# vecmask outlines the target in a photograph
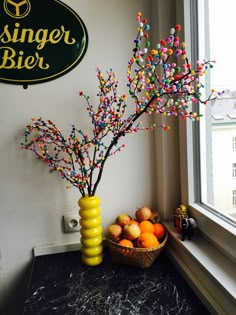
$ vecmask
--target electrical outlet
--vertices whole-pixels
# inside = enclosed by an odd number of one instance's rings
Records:
[[[80,230],[79,217],[78,213],[73,213],[71,214],[67,214],[63,216],[64,224],[64,231],[65,233],[69,233],[78,232]]]

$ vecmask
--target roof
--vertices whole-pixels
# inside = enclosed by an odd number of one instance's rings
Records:
[[[235,123],[236,125],[236,91],[233,91],[225,90],[224,94],[223,94],[218,98],[212,101],[211,102],[211,116],[212,124],[216,125],[219,124],[230,124]]]

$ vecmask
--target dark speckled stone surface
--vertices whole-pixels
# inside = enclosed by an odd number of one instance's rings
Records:
[[[115,264],[111,262],[109,253],[105,252],[105,257],[104,261],[101,265],[94,267],[88,267],[82,264],[80,260],[80,252],[73,252],[41,256],[35,259],[32,275],[24,308],[24,315],[51,315],[55,314],[66,315],[145,315],[179,315],[183,314],[194,315],[209,315],[209,313],[179,273],[164,251],[160,255],[151,267],[144,269]]]

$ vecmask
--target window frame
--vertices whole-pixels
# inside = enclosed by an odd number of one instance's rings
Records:
[[[201,191],[200,158],[201,154],[200,149],[200,124],[187,121],[180,121],[179,126],[180,158],[181,196],[182,203],[187,204],[190,210],[191,215],[196,219],[198,225],[198,229],[202,234],[206,238],[233,261],[236,262],[236,230],[235,225],[231,220],[220,214],[213,208],[208,205],[201,202]],[[205,7],[208,1],[200,0],[184,0],[184,33],[188,54],[190,60],[197,60],[198,56],[197,52],[199,48],[197,44],[199,40],[206,40],[201,36],[205,37],[205,26],[203,22],[199,23],[197,16],[205,16],[206,12]],[[198,59],[202,59],[200,55]],[[206,88],[208,83],[210,82],[206,82]]]

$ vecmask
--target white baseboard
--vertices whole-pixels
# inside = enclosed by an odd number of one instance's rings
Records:
[[[67,252],[76,251],[80,250],[82,246],[80,242],[70,243],[72,242],[68,242],[64,243],[59,243],[43,245],[37,246],[33,248],[33,253],[34,257],[38,256],[54,254]],[[103,242],[103,246],[106,246],[106,242],[104,237]]]
[[[76,251],[81,249],[81,243],[75,242],[77,243],[69,243],[51,244],[33,247],[33,253],[34,257],[39,256],[53,254],[67,252]]]

